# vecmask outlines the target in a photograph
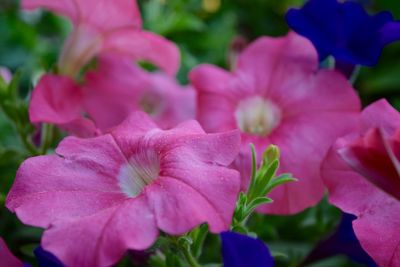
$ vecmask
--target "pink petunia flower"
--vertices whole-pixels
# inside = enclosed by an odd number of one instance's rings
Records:
[[[63,75],[73,77],[93,58],[100,53],[105,52],[111,52],[126,55],[135,60],[148,60],[161,68],[167,73],[171,75],[175,74],[179,66],[179,52],[176,46],[172,43],[160,36],[141,29],[142,23],[139,10],[137,6],[136,0],[56,0],[22,0],[22,8],[29,10],[40,8],[45,8],[61,15],[68,17],[73,24],[73,31],[65,43],[63,50],[58,63],[59,73]]]
[[[163,37],[141,30],[141,19],[136,0],[62,0],[58,1],[48,0],[22,0],[22,7],[29,10],[43,7],[69,18],[74,26],[73,31],[65,44],[58,62],[58,74],[47,74],[42,77],[32,94],[29,110],[30,119],[32,123],[48,123],[55,124],[73,134],[84,137],[97,135],[104,126],[99,124],[100,129],[90,120],[82,116],[86,112],[84,104],[91,101],[83,97],[94,94],[88,89],[85,95],[74,80],[81,69],[95,57],[106,53],[119,57],[123,57],[127,60],[146,60],[155,64],[171,77],[175,74],[179,66],[179,52],[177,46]],[[164,75],[160,73],[158,80],[164,79],[168,83],[167,87],[171,89],[173,82]],[[131,99],[134,93],[130,92],[130,98],[124,99],[124,113],[127,113],[128,101],[135,102]],[[122,107],[113,119],[121,121],[127,117],[119,117]],[[126,73],[135,67],[131,67],[119,75],[134,75]],[[107,126],[116,125],[116,121],[107,121]],[[122,95],[114,95],[112,99],[122,99]],[[108,107],[100,107],[100,102],[95,112]],[[92,100],[89,108],[94,111]],[[107,75],[119,80],[112,74]],[[134,103],[130,111],[135,110]],[[163,113],[167,117],[167,112]]]
[[[238,153],[240,145],[240,134],[237,130],[218,134],[206,134],[196,121],[185,122],[170,130],[165,131],[158,128],[145,113],[134,113],[117,128],[109,134],[87,139],[68,137],[62,141],[56,150],[56,155],[49,155],[30,158],[23,163],[18,171],[14,184],[6,200],[6,206],[17,215],[22,222],[47,229],[42,238],[42,247],[52,253],[68,266],[110,266],[119,260],[127,249],[143,250],[151,246],[157,238],[159,230],[172,235],[180,235],[202,223],[208,223],[211,232],[217,233],[229,228],[240,183],[239,173],[226,167],[234,160]]]
[[[282,153],[280,171],[292,173],[299,181],[282,186],[272,192],[271,197],[275,202],[261,208],[261,212],[280,214],[296,213],[317,203],[323,197],[324,187],[320,174],[320,165],[328,149],[335,139],[344,134],[355,121],[360,110],[360,101],[352,87],[342,75],[332,70],[318,70],[318,58],[315,49],[309,41],[293,33],[289,33],[286,37],[277,38],[263,37],[252,43],[239,57],[236,70],[232,73],[209,65],[200,66],[191,72],[190,77],[192,83],[198,92],[198,106],[197,117],[206,131],[219,132],[234,129],[240,129],[242,133],[242,150],[234,165],[242,174],[242,189],[247,186],[251,169],[249,143],[254,143],[260,158],[262,153],[269,144],[274,144],[280,147]]]
[[[99,57],[97,69],[86,74],[84,85],[79,86],[71,78],[49,74],[44,75],[33,92],[29,109],[30,121],[35,122],[46,122],[55,124],[75,135],[83,137],[88,137],[96,135],[102,132],[106,132],[120,123],[133,111],[144,111],[150,115],[160,127],[168,129],[184,121],[195,117],[195,91],[190,87],[182,87],[172,78],[160,72],[152,73],[143,70],[132,63],[129,59],[109,54],[104,54]]]
[[[11,253],[3,239],[0,236],[0,266],[9,267],[23,267],[23,263]]]
[[[328,154],[322,166],[322,172],[325,184],[328,188],[330,202],[346,212],[356,215],[358,219],[353,222],[354,231],[362,246],[379,266],[388,267],[400,266],[400,201],[394,197],[399,194],[393,191],[398,189],[398,181],[399,177],[396,169],[394,156],[398,154],[398,129],[400,129],[400,114],[383,99],[372,104],[362,112],[360,123],[355,124],[353,133],[338,139]]]

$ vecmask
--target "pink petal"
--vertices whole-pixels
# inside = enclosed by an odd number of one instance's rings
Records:
[[[174,80],[162,73],[156,73],[148,76],[148,80],[152,82],[151,92],[148,92],[150,97],[151,95],[160,96],[163,100],[160,104],[164,106],[158,114],[151,114],[154,120],[161,128],[168,129],[174,127],[181,122],[195,118],[196,108],[196,93],[193,88],[189,86],[185,87],[182,87]]]
[[[121,28],[121,29],[108,33],[104,38],[103,49],[102,47],[103,52],[111,52],[128,56],[135,60],[145,60],[151,62],[166,72],[169,76],[174,76],[179,68],[180,60],[180,56],[179,51],[175,44],[160,36],[150,32],[142,31],[126,28]]]
[[[179,140],[181,137],[185,136],[198,135],[202,135],[206,134],[201,125],[195,120],[188,120],[177,125],[173,128],[166,131],[164,131],[164,135],[174,138],[175,135],[175,141]]]
[[[99,266],[110,266],[116,263],[128,249],[142,250],[151,246],[158,236],[158,232],[153,215],[144,196],[133,199],[127,200],[123,204],[77,220],[73,220],[57,223],[51,228],[45,232],[42,242],[43,247],[54,254],[65,264],[69,266],[80,266],[84,267]]]
[[[85,138],[98,136],[101,132],[96,126],[93,121],[83,117],[81,117],[67,123],[58,125],[60,128],[66,131],[71,134],[76,136]]]
[[[80,117],[81,105],[81,95],[80,88],[68,77],[47,74],[41,78],[41,79],[33,91],[29,109],[29,114],[31,122],[35,123],[42,122],[57,124],[66,124]]]
[[[22,267],[23,265],[23,263],[11,253],[3,239],[0,236],[0,266],[9,267]]]
[[[82,92],[78,85],[71,79],[67,77],[50,74],[45,74],[41,79],[33,91],[29,108],[29,115],[31,122],[36,123],[43,122],[57,125],[59,127],[75,135],[83,137],[91,137],[97,135],[98,131],[93,122],[85,118],[81,115],[82,105]]]
[[[316,50],[308,40],[294,33],[289,33],[287,36],[278,38],[264,37],[259,38],[247,47],[240,56],[238,60],[237,70],[251,76],[253,86],[260,94],[264,94],[274,89],[275,85],[280,83],[285,80],[287,76],[297,72],[308,73],[316,72],[318,65],[318,58]]]
[[[400,179],[399,172],[397,168],[399,164],[397,159],[390,156],[392,152],[390,146],[385,139],[383,131],[376,128],[372,128],[362,137],[356,140],[338,151],[344,161],[356,171],[378,187],[400,200]]]
[[[190,72],[189,77],[192,83],[196,85],[196,89],[203,92],[212,92],[225,93],[227,85],[231,82],[231,74],[227,71],[212,65],[204,64],[198,66]]]
[[[59,56],[58,63],[58,73],[62,75],[74,78],[78,76],[82,68],[90,62],[96,55],[100,53],[102,45],[102,38],[101,33],[97,28],[93,28],[87,25],[78,25],[71,33],[66,40]]]
[[[77,24],[80,16],[78,6],[76,0],[56,0],[58,1],[50,0],[22,0],[21,3],[23,9],[32,10],[38,8],[45,8],[49,10],[69,18],[76,24]]]
[[[50,0],[22,0],[22,7],[29,10],[39,8],[45,8],[61,15],[69,17],[75,26],[82,23],[85,23],[95,28],[102,30],[102,31],[114,29],[119,27],[130,26],[137,28],[141,28],[141,19],[139,10],[135,0],[115,0],[111,1],[105,0],[56,0],[58,1]]]
[[[290,78],[284,79],[273,87],[275,88],[270,90],[267,96],[282,109],[283,116],[290,116],[300,114],[314,114],[320,112],[358,112],[362,109],[359,97],[353,88],[343,75],[335,71],[329,70],[321,70],[316,73],[312,72],[298,72],[296,73],[288,68],[282,67],[282,71],[286,73],[291,73]],[[290,92],[289,96],[286,92]]]
[[[218,210],[213,203],[209,201],[203,196],[201,192],[197,191],[182,181],[174,178],[166,177],[161,177],[145,190],[149,200],[149,205],[154,212],[159,229],[173,235],[180,235],[190,230],[194,227],[202,223],[208,223],[212,232],[220,232],[228,229],[229,226]]]
[[[84,99],[83,97],[84,108],[102,131],[107,131],[111,128],[116,126],[122,122],[134,111],[139,111],[138,102],[144,90],[151,86],[143,72],[128,58],[117,57],[107,55],[99,57],[99,67],[95,71],[89,72],[86,76],[86,83],[83,89]]]
[[[126,198],[120,190],[116,177],[119,172],[119,168],[125,160],[111,136],[107,135],[91,139],[66,138],[59,146],[56,151],[61,155],[41,156],[28,159],[19,168],[15,182],[7,197],[6,205],[11,211],[16,212],[19,218],[25,223],[37,226],[46,227],[55,220],[78,217],[94,213],[117,204]]]
[[[134,136],[142,136],[147,132],[154,129],[158,129],[157,125],[152,121],[148,115],[143,112],[133,112],[128,118],[124,120],[124,122],[117,126],[112,132],[113,137],[117,140],[124,139],[128,139]],[[124,147],[123,145],[119,147]]]
[[[79,23],[84,23],[102,31],[108,31],[123,27],[131,27],[136,29],[140,29],[142,25],[140,12],[136,0],[115,0],[111,1],[107,0],[74,0],[78,5],[81,17]]]
[[[371,104],[364,109],[362,113],[362,120],[361,131],[364,132],[373,127],[382,128],[387,134],[392,135],[395,133],[396,129],[400,128],[400,119],[399,112],[390,105],[385,99],[381,99]]]
[[[399,163],[400,155],[400,129],[397,129],[395,133],[392,137],[388,139],[388,145],[389,145],[392,152],[390,155],[393,162],[398,173],[399,171],[400,173],[400,161]]]
[[[400,240],[398,232],[400,225],[399,223],[400,219],[400,207],[399,202],[383,198],[377,198],[375,201],[376,207],[365,212],[369,215],[360,214],[359,219],[353,222],[353,227],[356,235],[360,241],[363,248],[372,256],[376,263],[380,266],[396,267],[400,265]],[[379,205],[384,205],[383,208]]]
[[[200,65],[190,72],[190,81],[198,92],[197,97],[197,118],[204,128],[209,132],[220,132],[235,129],[236,125],[234,114],[238,97],[231,86],[233,78],[230,73],[217,67],[210,65]]]
[[[221,133],[203,135],[199,135],[194,137],[184,138],[179,138],[173,146],[179,145],[184,147],[191,148],[193,156],[204,162],[212,162],[219,165],[226,166],[230,165],[234,160],[239,152],[240,146],[240,132],[237,130]],[[178,151],[175,153],[180,154]]]
[[[106,131],[122,122],[131,112],[140,110],[148,112],[159,126],[163,128],[170,128],[185,120],[194,118],[195,112],[195,92],[190,88],[184,88],[180,86],[172,78],[160,73],[149,73],[139,68],[128,58],[117,57],[114,55],[101,55],[99,62],[99,69],[86,75],[87,83],[84,88],[84,103],[85,109],[94,120],[99,128]]]
[[[203,163],[202,159],[196,158],[196,154],[186,148],[176,148],[174,155],[173,153],[166,155],[163,170],[163,175],[179,180],[199,193],[203,199],[210,203],[215,211],[215,217],[222,218],[223,222],[223,225],[214,225],[215,222],[210,221],[211,218],[208,218],[212,232],[217,232],[228,229],[230,224],[235,206],[235,202],[238,195],[240,182],[239,172],[218,166],[207,165]],[[192,159],[190,162],[187,161],[188,157]]]
[[[326,158],[322,167],[322,171],[325,183],[329,190],[329,201],[346,212],[352,213],[359,218],[352,223],[357,237],[363,247],[379,266],[395,267],[400,265],[400,237],[397,232],[400,227],[400,202],[390,196],[374,186],[355,172],[344,162],[336,151],[345,146],[354,138],[350,136],[343,139],[339,139]]]

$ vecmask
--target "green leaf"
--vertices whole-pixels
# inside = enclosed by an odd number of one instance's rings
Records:
[[[278,186],[286,183],[298,181],[297,179],[292,177],[291,174],[283,174],[271,180],[270,184],[268,186],[266,194],[267,193],[268,193],[273,189]]]
[[[270,198],[266,197],[258,197],[254,199],[248,204],[248,207],[249,209],[254,208],[252,209],[256,208],[261,205],[267,204],[272,202],[274,201]]]
[[[8,87],[8,94],[7,94],[9,99],[17,100],[18,96],[18,86],[20,82],[22,74],[22,72],[21,70],[17,70],[14,74],[10,83]]]
[[[270,163],[268,167],[265,166],[266,170],[262,177],[258,177],[256,187],[256,197],[261,196],[265,196],[268,190],[269,185],[271,180],[273,178],[277,171],[279,167],[279,161],[280,160],[276,159]]]
[[[205,240],[208,234],[208,225],[206,224],[202,224],[201,226],[195,229],[195,235],[193,238],[192,252],[196,258],[199,258],[202,252],[202,248]]]
[[[169,267],[183,267],[183,265],[179,257],[176,253],[174,253],[170,252],[166,254],[166,266]]]
[[[252,167],[251,182],[249,188],[249,193],[254,187],[256,182],[257,164],[257,160],[256,156],[255,147],[253,144],[250,144],[251,153],[252,161]]]
[[[243,226],[238,224],[239,225],[236,225],[232,227],[232,231],[240,233],[247,234],[248,230]]]
[[[0,75],[0,94],[3,98],[6,94],[8,89],[8,85],[4,79],[2,75]]]
[[[247,219],[256,208],[262,205],[267,204],[273,202],[273,200],[267,197],[257,197],[250,202],[246,208],[246,210],[243,216],[243,220]]]
[[[35,256],[33,252],[34,250],[38,245],[37,243],[32,243],[30,244],[22,245],[20,249],[23,254],[32,258],[36,257]]]
[[[288,258],[288,255],[282,252],[275,251],[271,251],[271,253],[272,257],[277,258]]]

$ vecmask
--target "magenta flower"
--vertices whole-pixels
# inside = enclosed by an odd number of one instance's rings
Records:
[[[362,112],[360,123],[355,124],[353,133],[337,140],[325,159],[322,169],[324,181],[329,191],[329,201],[346,212],[353,214],[358,217],[353,223],[354,231],[362,246],[366,251],[376,262],[380,266],[400,266],[400,237],[399,233],[400,225],[400,201],[391,194],[398,184],[399,175],[394,170],[394,155],[398,153],[396,141],[396,132],[400,127],[400,114],[383,99],[372,104]],[[394,188],[388,188],[391,184]],[[393,175],[391,178],[386,175]],[[367,163],[371,165],[364,166]]]
[[[86,74],[86,84],[79,86],[70,78],[48,74],[43,76],[33,92],[29,109],[30,121],[35,122],[45,122],[55,124],[75,135],[85,137],[89,137],[106,131],[122,122],[132,111],[144,111],[153,117],[156,123],[163,128],[170,128],[184,121],[195,117],[195,92],[191,87],[183,88],[172,78],[160,72],[152,73],[147,72],[134,65],[128,58],[117,57],[109,54],[104,54],[99,57],[98,68]],[[84,117],[83,114],[89,115]]]
[[[165,129],[173,127],[182,122],[195,117],[195,91],[190,87],[182,87],[173,79],[162,73],[149,73],[133,65],[129,59],[119,58],[107,55],[103,55],[99,60],[97,70],[89,73],[86,77],[87,82],[83,89],[84,96],[83,101],[84,109],[95,122],[98,128],[104,131],[119,124],[133,111],[146,111],[160,127]]]
[[[22,262],[11,253],[3,239],[0,236],[0,266],[11,267],[22,267],[24,266]]]
[[[339,73],[329,70],[318,70],[318,55],[310,41],[291,32],[288,36],[280,38],[263,37],[252,43],[239,57],[237,68],[233,73],[208,65],[200,66],[190,74],[191,82],[198,92],[198,118],[206,131],[217,132],[240,128],[242,135],[242,147],[241,152],[234,165],[242,174],[242,188],[246,188],[251,172],[249,143],[254,143],[260,158],[262,153],[269,144],[276,144],[282,151],[280,172],[290,172],[300,181],[282,186],[272,192],[271,197],[275,202],[261,208],[262,212],[281,214],[296,213],[317,203],[323,196],[324,186],[320,176],[320,164],[330,146],[337,137],[344,134],[355,121],[360,109],[359,99],[347,80]]]
[[[239,173],[226,167],[234,160],[238,153],[240,145],[240,135],[237,130],[218,134],[206,134],[196,121],[186,122],[170,130],[164,131],[160,129],[143,113],[134,113],[111,133],[94,138],[84,139],[68,137],[62,141],[56,150],[56,155],[49,155],[30,158],[23,163],[18,171],[15,182],[6,200],[6,206],[17,215],[22,222],[47,229],[42,238],[42,247],[53,254],[68,266],[109,266],[117,262],[127,249],[142,250],[151,246],[157,238],[159,230],[172,235],[179,235],[204,222],[208,223],[211,232],[217,233],[229,229],[240,182]]]
[[[162,37],[149,32],[142,31],[140,14],[135,0],[64,0],[60,1],[46,0],[22,0],[22,6],[26,9],[32,9],[43,7],[70,18],[74,26],[74,30],[66,42],[58,62],[58,75],[48,74],[42,77],[32,94],[29,110],[30,119],[33,124],[42,122],[54,124],[76,135],[86,137],[98,134],[102,128],[113,126],[125,119],[128,112],[128,101],[134,102],[139,100],[133,100],[134,93],[130,92],[128,99],[123,95],[112,95],[110,103],[123,99],[124,103],[113,118],[107,117],[97,126],[90,120],[83,117],[87,111],[84,104],[90,102],[90,109],[93,113],[95,122],[100,121],[97,115],[101,112],[100,108],[111,113],[107,107],[101,107],[99,102],[94,109],[94,102],[83,98],[93,94],[89,87],[85,95],[73,80],[82,68],[93,58],[106,53],[132,60],[148,60],[162,69],[171,77],[175,74],[179,66],[179,51],[175,45]],[[159,80],[163,79],[169,82],[168,88],[172,87],[173,82],[161,74]],[[122,75],[134,75],[129,73],[134,67],[126,69]],[[103,90],[101,95],[97,95],[97,99],[102,100],[101,96],[106,97],[103,93],[110,93]],[[114,72],[107,75],[117,79]],[[136,110],[133,103],[129,111]],[[119,89],[119,92],[124,94],[128,91]],[[185,119],[191,115],[179,115]],[[185,106],[193,102],[187,101]],[[163,115],[168,116],[167,111]],[[179,110],[178,106],[175,111]]]
[[[162,37],[153,33],[141,30],[142,24],[139,10],[137,6],[136,0],[56,0],[22,0],[22,8],[29,10],[39,8],[46,8],[58,14],[68,17],[73,24],[74,29],[65,44],[58,62],[59,73],[63,75],[74,77],[81,69],[85,65],[93,58],[100,53],[109,51],[115,53],[126,55],[135,60],[148,60],[161,68],[167,73],[171,75],[175,74],[179,66],[179,51],[175,45]]]

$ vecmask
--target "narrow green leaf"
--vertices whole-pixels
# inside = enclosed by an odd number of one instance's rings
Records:
[[[244,214],[243,219],[244,220],[245,220],[253,213],[256,208],[264,204],[267,204],[273,202],[273,200],[267,197],[257,197],[249,203]]]
[[[195,257],[198,258],[199,258],[202,253],[202,248],[205,240],[208,234],[208,225],[206,224],[202,224],[201,226],[197,228],[197,232],[195,237],[193,239],[192,251]]]
[[[259,177],[259,179],[257,179],[256,190],[255,189],[256,193],[255,196],[257,197],[261,196],[265,196],[265,192],[266,192],[270,183],[272,179],[276,173],[279,167],[279,161],[280,160],[276,159],[274,161],[270,163],[268,167],[266,167],[267,169],[263,177]]]
[[[297,179],[292,177],[290,174],[284,174],[277,177],[272,180],[271,181],[267,188],[266,193],[266,194],[270,192],[273,189],[278,186],[286,183],[293,182],[297,181]]]
[[[16,100],[18,97],[18,86],[22,75],[22,71],[21,70],[17,70],[14,74],[10,83],[8,87],[8,97],[11,99]]]
[[[258,197],[254,199],[248,204],[248,208],[255,208],[259,206],[264,204],[271,203],[273,200],[271,198],[265,197]]]
[[[252,169],[250,185],[248,189],[248,194],[251,195],[254,188],[256,184],[257,165],[257,160],[256,156],[255,147],[253,144],[250,144],[251,153],[252,159]]]

